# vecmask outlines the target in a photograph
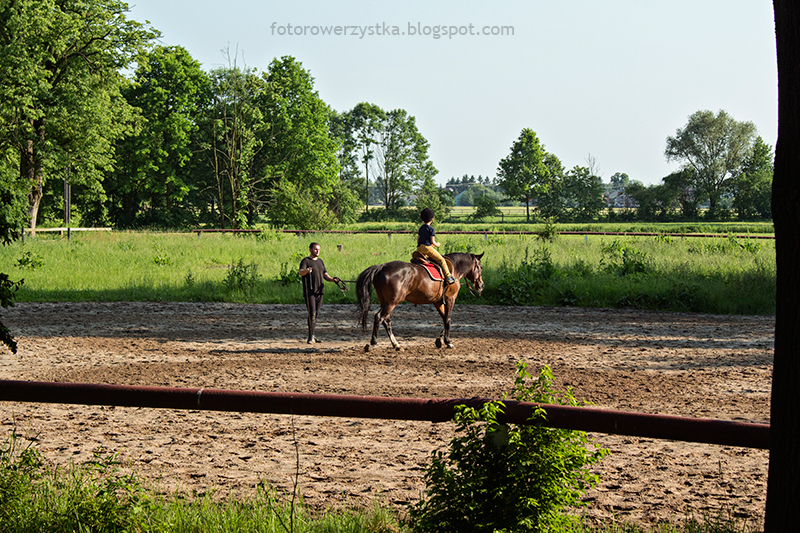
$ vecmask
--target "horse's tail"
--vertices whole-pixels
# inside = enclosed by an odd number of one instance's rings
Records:
[[[358,277],[356,283],[356,293],[358,300],[358,311],[357,311],[363,332],[366,334],[367,318],[371,301],[371,291],[375,274],[384,266],[380,264],[366,268]]]

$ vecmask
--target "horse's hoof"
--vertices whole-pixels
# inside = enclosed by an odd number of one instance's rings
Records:
[[[435,342],[436,347],[438,348],[442,348],[443,344],[443,343],[441,338],[437,338]]]
[[[450,349],[454,348],[454,346],[452,342],[449,343],[447,343],[446,346],[449,350]]]
[[[365,345],[364,350],[365,352],[369,352],[371,348],[371,346],[372,345],[369,344]]]
[[[395,351],[399,352],[403,350],[402,349],[400,346],[396,346],[394,347]]]

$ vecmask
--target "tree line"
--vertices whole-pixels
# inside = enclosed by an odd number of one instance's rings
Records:
[[[277,227],[324,229],[341,222],[401,216],[411,197],[418,208],[429,207],[444,213],[453,202],[452,192],[435,184],[436,169],[428,156],[429,144],[417,127],[415,118],[403,109],[386,110],[365,102],[343,112],[334,111],[318,96],[312,75],[293,56],[275,58],[263,72],[238,64],[238,53],[227,50],[227,65],[205,72],[183,47],[155,45],[159,31],[125,17],[128,5],[116,0],[18,0],[0,5],[0,189],[3,199],[0,214],[7,228],[35,227],[42,220],[61,221],[68,183],[74,211],[83,225],[112,225],[119,228],[211,226],[240,229],[264,220]],[[528,217],[591,222],[609,214],[651,220],[698,216],[703,203],[706,218],[717,218],[735,211],[739,218],[768,218],[773,151],[756,135],[753,123],[734,121],[725,111],[692,114],[686,126],[667,139],[666,158],[684,163],[682,170],[649,187],[618,173],[604,185],[593,160],[567,170],[556,155],[547,151],[533,130],[524,129],[491,179],[481,177],[469,199],[482,214],[491,214],[504,200],[524,203]],[[621,199],[624,210],[603,211]],[[369,210],[370,198],[385,208]]]
[[[275,58],[264,72],[237,63],[237,53],[228,51],[228,65],[205,72],[183,47],[154,45],[159,31],[125,17],[127,4],[114,0],[20,0],[0,5],[0,188],[4,197],[1,215],[7,228],[35,227],[40,220],[61,220],[65,183],[70,184],[73,209],[83,225],[112,225],[119,228],[212,226],[241,228],[265,218],[273,225],[312,229],[353,220],[367,201],[371,181],[375,184],[387,209],[398,207],[411,192],[438,202],[434,178],[436,170],[427,155],[428,143],[417,130],[415,119],[404,110],[385,111],[370,103],[339,114],[318,96],[312,76],[293,56]]]
[[[647,186],[623,173],[615,173],[605,185],[598,175],[596,161],[589,155],[586,166],[578,166],[565,170],[559,158],[546,150],[534,131],[526,127],[511,147],[510,154],[501,160],[493,183],[505,196],[523,202],[530,220],[530,208],[535,205],[538,216],[565,221],[594,221],[602,217],[652,221],[656,220],[695,219],[701,216],[710,220],[730,218],[734,211],[740,220],[771,219],[771,197],[773,166],[773,149],[758,136],[753,122],[737,122],[724,109],[715,114],[710,111],[698,111],[690,116],[686,125],[666,140],[665,158],[682,163],[682,169],[663,178],[660,184]],[[479,209],[491,202],[474,202]],[[487,187],[478,183],[472,187]]]

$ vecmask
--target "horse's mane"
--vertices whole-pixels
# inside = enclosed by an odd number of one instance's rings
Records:
[[[475,254],[458,252],[446,253],[444,257],[448,258],[453,264],[453,269],[461,275],[471,270],[474,263]]]

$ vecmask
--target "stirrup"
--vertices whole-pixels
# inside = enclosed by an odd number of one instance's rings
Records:
[[[452,284],[456,282],[456,279],[451,275],[452,276],[448,276],[445,280],[446,284],[448,285]]]

